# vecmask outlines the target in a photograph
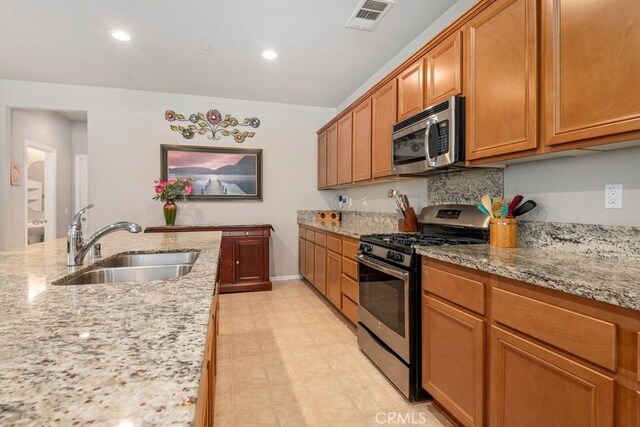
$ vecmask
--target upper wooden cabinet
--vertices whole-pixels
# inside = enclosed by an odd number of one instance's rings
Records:
[[[337,153],[338,169],[337,174],[338,184],[346,184],[352,182],[352,138],[353,126],[352,113],[349,113],[338,121],[337,130],[338,151]]]
[[[317,165],[317,185],[319,189],[325,188],[327,185],[327,132],[325,131],[318,135]]]
[[[397,77],[398,91],[398,122],[419,112],[424,108],[423,103],[424,99],[423,80],[423,59],[417,61],[406,69]]]
[[[327,187],[338,185],[338,140],[337,123],[334,123],[327,131],[327,148],[326,171],[326,183]]]
[[[372,96],[372,178],[384,177],[392,175],[392,126],[397,122],[397,84],[395,79],[388,83],[376,91]]]
[[[604,1],[581,2],[562,0],[543,0],[542,5],[542,31],[544,117],[545,142],[548,146],[640,130],[640,95],[638,91],[638,78],[640,74],[640,9],[638,0],[619,0],[613,3]]]
[[[468,23],[465,28],[466,74],[465,90],[466,96],[466,143],[467,159],[473,160],[537,149],[537,59],[536,0],[497,0]]]
[[[352,177],[354,182],[371,179],[372,145],[372,105],[371,98],[368,98],[353,109],[353,156]]]
[[[457,31],[451,36],[444,40],[431,50],[427,54],[424,59],[426,78],[426,85],[424,108],[438,103],[449,97],[462,94],[462,38],[461,31]]]

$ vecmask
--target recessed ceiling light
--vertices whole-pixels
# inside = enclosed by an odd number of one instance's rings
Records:
[[[271,50],[267,50],[262,53],[262,57],[269,60],[276,59],[278,55],[277,54],[277,53]]]
[[[110,31],[111,36],[115,39],[120,41],[124,41],[126,42],[131,40],[131,36],[127,33],[123,31],[120,30]]]

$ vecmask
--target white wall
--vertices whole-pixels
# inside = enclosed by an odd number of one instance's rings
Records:
[[[271,223],[275,229],[271,242],[272,254],[271,276],[297,274],[297,236],[296,213],[297,209],[326,209],[329,205],[316,189],[316,131],[336,114],[334,109],[162,93],[66,85],[0,80],[0,152],[3,158],[0,171],[2,218],[10,218],[7,206],[20,199],[21,187],[10,187],[8,168],[12,152],[5,127],[8,107],[26,107],[69,110],[84,110],[88,112],[89,200],[96,205],[90,216],[92,229],[119,220],[136,221],[144,227],[163,224],[161,203],[152,199],[152,181],[160,175],[160,144],[175,144],[256,148],[263,148],[263,202],[193,202],[179,206],[178,223],[220,224]],[[213,142],[200,136],[188,141],[169,129],[169,123],[164,120],[164,110],[171,109],[182,113],[203,112],[215,107],[224,113],[231,113],[240,118],[255,116],[261,119],[261,125],[256,131],[256,136],[242,144],[237,144],[229,139]],[[10,246],[11,220],[3,220],[0,241],[5,248]]]
[[[341,190],[333,190],[326,192],[332,194],[331,200],[332,208],[337,208],[337,203],[335,197],[338,195],[348,195],[352,200],[351,205],[343,207],[343,210],[365,211],[372,212],[395,212],[395,204],[394,199],[387,196],[388,190],[393,189],[401,193],[406,194],[409,199],[412,206],[419,212],[421,208],[427,205],[427,183],[426,178],[415,178],[399,181],[393,181],[358,187],[345,188]]]
[[[23,165],[24,160],[24,146],[25,138],[47,146],[56,149],[56,171],[57,175],[56,190],[56,232],[58,237],[64,236],[73,206],[72,189],[73,164],[72,159],[72,127],[70,121],[58,113],[51,111],[12,109],[11,116],[12,153],[11,159]],[[10,229],[8,245],[12,247],[20,247],[24,245],[26,229],[23,225],[25,216],[24,193],[24,187],[11,187],[12,193],[10,212],[2,218],[11,218],[12,227]]]
[[[521,193],[527,198],[533,198],[538,204],[538,208],[526,216],[528,220],[614,225],[640,226],[640,147],[600,152],[584,156],[544,160],[507,166],[505,173],[505,195],[510,196]],[[623,184],[623,209],[604,209],[604,194],[605,184]]]
[[[412,41],[406,46],[384,65],[357,89],[354,93],[349,96],[340,104],[336,108],[337,112],[341,112],[383,78],[420,49],[428,42],[457,19],[469,10],[478,0],[457,0],[454,4]]]

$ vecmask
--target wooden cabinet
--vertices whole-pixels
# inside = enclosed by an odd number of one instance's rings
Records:
[[[337,186],[338,182],[338,127],[336,122],[327,131],[327,147],[326,170],[326,183],[327,187]]]
[[[368,98],[353,109],[353,156],[352,177],[354,182],[368,180],[372,177],[371,171],[372,163],[372,105],[371,98]]]
[[[305,244],[305,277],[309,282],[314,283],[314,260],[315,254],[314,245],[313,241],[308,241],[308,240],[304,242]]]
[[[401,72],[397,79],[398,101],[397,110],[398,121],[403,120],[419,112],[424,108],[423,103],[425,98],[423,81],[424,81],[423,59],[420,59]]]
[[[436,400],[466,426],[483,426],[484,386],[484,321],[478,318],[423,294],[422,301],[423,312],[422,323],[422,343],[423,347],[422,360],[422,385]]]
[[[372,96],[372,178],[386,177],[392,175],[392,126],[397,122],[397,84],[395,79],[388,83],[376,91]]]
[[[306,276],[305,269],[305,240],[301,237],[299,237],[298,254],[298,267],[300,276],[304,277]]]
[[[614,397],[615,383],[613,379],[537,344],[494,326],[491,330],[491,426],[585,426],[602,427],[614,425],[615,402]]]
[[[326,294],[326,249],[318,245],[314,245],[314,279],[312,283],[321,294]]]
[[[342,256],[339,254],[332,251],[327,251],[327,264],[326,287],[326,294],[327,298],[336,308],[341,309],[341,270],[342,272],[341,262]]]
[[[510,154],[537,149],[537,33],[536,0],[497,0],[465,26],[466,76],[465,88],[466,98],[466,149],[467,159],[472,160]]]
[[[272,229],[271,225],[241,226],[215,226],[199,225],[197,226],[173,226],[149,227],[144,230],[148,233],[169,232],[195,232],[218,231],[222,232],[220,268],[220,293],[247,291],[263,291],[273,289],[269,277],[269,266],[270,262],[269,241]]]
[[[339,120],[337,126],[337,137],[338,149],[337,153],[338,169],[337,174],[338,184],[347,184],[352,182],[352,134],[353,130],[352,126],[353,122],[351,112]]]
[[[425,100],[424,107],[428,107],[443,101],[452,96],[458,95],[462,93],[462,36],[461,31],[456,31],[455,33],[444,40],[431,50],[427,54],[424,59],[425,66],[426,82]]]
[[[196,413],[194,421],[194,425],[200,427],[212,427],[214,424],[214,414],[217,368],[217,340],[219,320],[219,302],[217,294],[214,294],[212,299],[211,314],[208,325],[204,356],[201,368],[201,375],[197,401],[196,404]]]
[[[550,146],[640,130],[640,97],[638,93],[638,77],[640,73],[640,33],[637,26],[640,21],[640,8],[637,0],[619,0],[614,3],[593,1],[588,3],[564,0],[542,0],[543,75],[544,131],[546,144]],[[619,140],[633,139],[622,135]]]
[[[327,131],[318,134],[317,157],[317,185],[319,189],[326,188],[327,184]]]

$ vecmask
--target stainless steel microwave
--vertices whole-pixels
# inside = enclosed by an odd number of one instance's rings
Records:
[[[394,174],[425,174],[446,169],[464,167],[464,97],[454,96],[441,103],[430,107],[413,116],[398,123],[393,126],[392,169]]]

